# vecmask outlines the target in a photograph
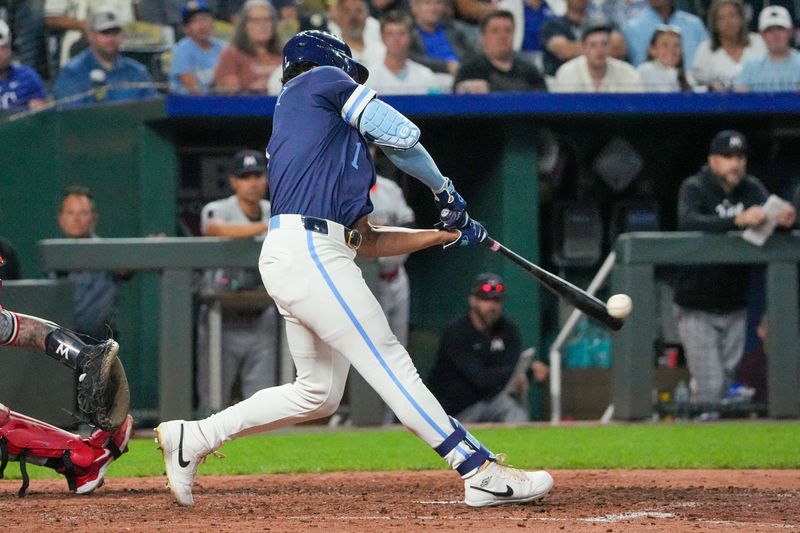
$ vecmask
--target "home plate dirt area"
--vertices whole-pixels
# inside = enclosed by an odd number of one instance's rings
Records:
[[[67,493],[65,480],[32,480],[27,498],[17,499],[18,480],[0,481],[0,514],[3,531],[321,531],[344,532],[383,531],[458,531],[462,532],[517,531],[522,527],[538,531],[599,532],[800,531],[800,470],[553,470],[556,487],[541,503],[471,509],[462,503],[463,489],[458,477],[447,471],[257,475],[229,477],[199,476],[194,508],[179,508],[165,488],[165,478],[111,478],[91,496],[77,496]]]

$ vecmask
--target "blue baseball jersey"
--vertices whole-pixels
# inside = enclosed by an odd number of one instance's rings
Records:
[[[358,123],[365,107],[376,95],[375,91],[357,83],[343,71],[334,67],[322,66],[303,73],[285,84],[277,100],[273,120],[273,130],[267,149],[269,160],[269,184],[272,215],[297,214],[327,219],[351,227],[362,217],[373,211],[368,192],[375,181],[374,167],[365,139],[358,130]]]
[[[9,66],[6,77],[0,80],[0,110],[22,110],[27,108],[30,101],[36,99],[47,100],[47,95],[44,83],[36,71],[30,67],[18,64],[13,64]]]

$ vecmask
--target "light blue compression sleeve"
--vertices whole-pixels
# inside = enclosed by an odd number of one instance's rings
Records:
[[[385,146],[380,146],[381,149],[387,156],[395,166],[404,172],[414,177],[426,185],[434,192],[441,192],[450,180],[442,175],[433,159],[421,143],[417,143],[411,148],[402,151]]]

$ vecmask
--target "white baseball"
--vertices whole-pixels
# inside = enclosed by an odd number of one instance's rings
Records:
[[[608,314],[614,318],[625,319],[631,312],[633,307],[633,303],[630,297],[626,294],[615,294],[608,299],[607,304]]]

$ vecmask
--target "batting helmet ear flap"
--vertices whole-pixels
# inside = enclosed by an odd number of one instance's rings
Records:
[[[344,41],[333,35],[326,32],[315,30],[308,30],[297,34],[286,43],[283,50],[283,69],[284,75],[291,66],[301,62],[309,62],[319,66],[332,66],[341,69],[357,82],[362,84],[367,80],[369,73],[368,69],[352,57],[352,53],[349,47]]]

